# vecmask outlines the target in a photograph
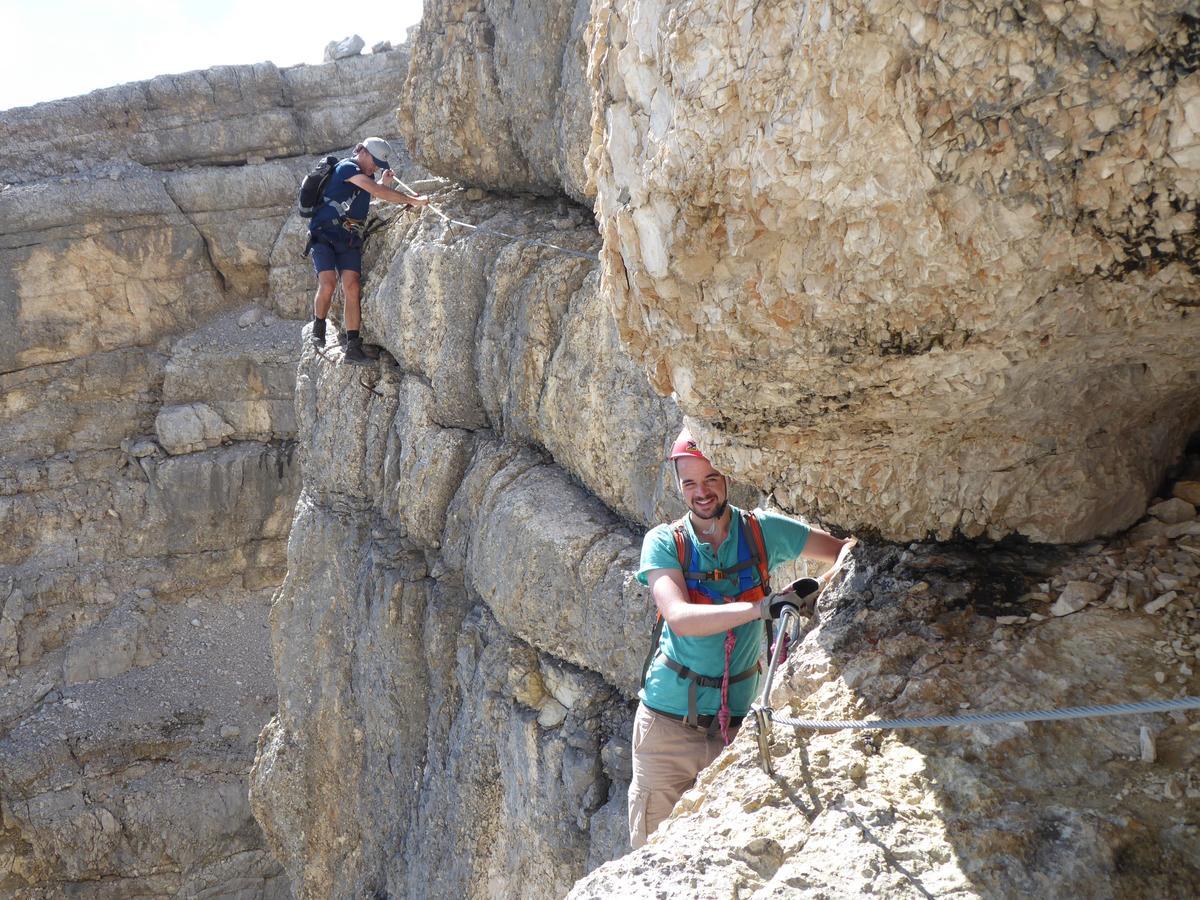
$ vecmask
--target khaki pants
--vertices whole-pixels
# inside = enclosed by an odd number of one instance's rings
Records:
[[[699,773],[719,755],[724,746],[719,730],[711,736],[670,717],[659,714],[639,703],[635,718],[632,741],[632,780],[628,798],[630,841],[634,849],[643,845],[647,839],[668,816],[683,793],[693,786]]]

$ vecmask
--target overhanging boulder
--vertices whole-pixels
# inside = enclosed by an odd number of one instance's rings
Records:
[[[1184,4],[1138,3],[1065,13],[1060,5],[1030,8],[1023,16],[1001,3],[987,16],[968,3],[942,4],[935,16],[915,1],[879,10],[859,1],[824,6],[626,2],[599,4],[590,49],[598,139],[592,171],[604,244],[603,289],[612,295],[622,337],[662,393],[674,392],[717,464],[773,491],[783,504],[849,529],[876,528],[890,539],[1019,534],[1041,541],[1077,541],[1132,524],[1200,420],[1195,209],[1200,171],[1200,74],[1193,73],[1196,27]]]

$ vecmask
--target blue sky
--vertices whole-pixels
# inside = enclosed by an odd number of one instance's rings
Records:
[[[119,0],[0,0],[0,32],[3,36],[3,50],[0,54],[0,110],[86,93],[97,88],[218,65],[271,61],[280,66],[321,62],[326,43],[358,33],[369,46],[384,39],[400,44],[409,26],[420,20],[422,0],[390,0],[374,9],[367,3],[340,3],[334,0]]]

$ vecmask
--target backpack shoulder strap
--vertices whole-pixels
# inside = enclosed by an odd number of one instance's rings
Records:
[[[672,532],[675,544],[677,557],[680,563],[681,570],[686,578],[689,571],[690,555],[690,541],[687,536],[684,521],[685,520],[681,519],[673,525]]]
[[[748,537],[748,542],[753,561],[759,572],[760,585],[765,595],[771,594],[769,579],[769,559],[766,549],[760,521],[757,515],[751,511],[743,511],[742,525],[746,530]]]
[[[673,525],[672,532],[677,554],[681,567],[686,578],[688,562],[690,555],[690,543],[686,534],[683,518]],[[649,668],[658,650],[664,622],[661,612],[657,612],[655,624],[652,630],[650,646],[642,667],[641,683],[644,687]]]
[[[346,200],[340,202],[329,199],[325,193],[332,178],[333,172],[342,162],[353,161],[351,156],[338,161],[330,170],[329,176],[322,188],[322,196],[327,204],[335,209],[339,219],[345,218],[348,213],[350,207],[359,194],[363,193],[364,189],[349,182],[348,178],[343,180],[343,184],[352,190]],[[354,163],[356,171],[354,174],[362,174],[361,169]]]

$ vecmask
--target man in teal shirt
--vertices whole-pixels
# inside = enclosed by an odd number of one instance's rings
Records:
[[[771,618],[769,604],[761,598],[760,573],[750,560],[758,546],[746,513],[727,503],[728,479],[711,465],[684,428],[672,449],[679,489],[687,510],[681,533],[688,562],[688,577],[682,568],[676,534],[680,523],[658,525],[645,536],[637,578],[649,587],[663,621],[662,635],[643,682],[633,733],[633,778],[628,796],[631,845],[638,848],[668,815],[681,795],[693,785],[699,772],[715,758],[725,744],[717,725],[729,735],[735,734],[758,689],[757,663],[765,619]],[[835,563],[853,546],[853,538],[843,540],[779,514],[756,510],[768,570],[799,557]]]

